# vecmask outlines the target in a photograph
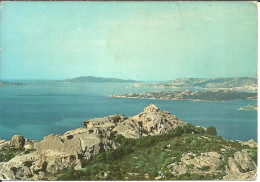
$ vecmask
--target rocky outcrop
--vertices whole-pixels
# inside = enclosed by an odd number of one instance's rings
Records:
[[[10,145],[16,148],[20,148],[24,146],[25,144],[25,138],[23,136],[19,135],[14,135],[11,140],[10,143]]]
[[[214,152],[208,152],[206,153],[201,153],[200,157],[191,153],[187,153],[183,154],[180,162],[176,162],[169,165],[167,167],[173,175],[181,175],[187,173],[193,173],[202,175],[209,174],[211,175],[220,172],[217,167],[223,159],[220,153]],[[222,178],[225,180],[256,180],[256,174],[257,170],[256,165],[252,158],[250,151],[248,149],[244,149],[244,150],[236,152],[233,157],[229,157],[228,161],[228,165],[226,167],[226,175]]]
[[[15,156],[14,158],[7,162],[4,162],[0,163],[0,179],[7,180],[27,179],[27,180],[34,176],[35,175],[36,178],[36,173],[38,173],[40,168],[42,167],[38,166],[37,168],[35,164],[33,170],[32,167],[31,167],[33,163],[36,163],[38,156],[37,152],[33,153],[22,155]]]
[[[52,156],[73,156],[77,159],[82,156],[88,158],[86,159],[90,159],[92,156],[97,154],[108,149],[113,149],[115,148],[119,145],[112,140],[110,140],[106,137],[103,137],[101,131],[97,129],[93,131],[85,128],[77,128],[79,129],[72,130],[67,132],[62,135],[50,135],[46,137],[41,141],[36,144],[35,145],[35,149],[40,153],[43,155]]]
[[[95,155],[103,151],[110,149],[115,149],[118,145],[117,143],[107,138],[102,136],[102,133],[98,129],[91,131],[85,128],[79,128],[67,132],[62,135],[50,135],[46,137],[41,141],[36,143],[32,143],[31,141],[23,140],[19,140],[24,137],[13,137],[10,143],[10,147],[19,147],[23,146],[25,148],[35,149],[36,151],[28,154],[24,154],[18,155],[13,158],[7,162],[0,163],[0,179],[13,180],[35,180],[48,179],[52,174],[67,168],[73,168],[77,170],[81,169],[81,159],[83,158],[90,159]]]
[[[0,151],[3,147],[10,146],[10,141],[6,140],[1,140],[0,138]]]
[[[147,136],[159,135],[178,127],[182,127],[187,124],[175,116],[166,111],[162,111],[155,106],[151,104],[145,108],[143,112],[132,117],[127,117],[122,114],[118,115],[113,115],[102,118],[93,119],[84,122],[85,128],[78,128],[59,135],[51,135],[47,136],[41,141],[32,141],[19,135],[13,136],[11,141],[4,140],[0,140],[0,150],[4,152],[6,148],[23,152],[13,153],[14,157],[12,159],[8,158],[0,162],[0,179],[7,180],[55,180],[52,175],[67,168],[72,168],[78,171],[82,166],[82,159],[91,159],[95,155],[107,150],[116,148],[120,145],[112,140],[113,136],[119,134],[127,138],[137,138]],[[184,153],[181,158],[181,162],[175,162],[167,166],[171,173],[175,175],[181,175],[187,173],[195,173],[203,175],[208,174],[214,174],[218,173],[217,166],[221,160],[221,154],[214,152],[209,152],[198,155],[190,153]],[[226,175],[224,179],[253,179],[256,172],[256,166],[248,149],[235,153],[233,158],[229,158]],[[253,148],[258,146],[254,141],[243,142],[243,145],[247,145]],[[164,175],[159,173],[158,179],[164,179]]]
[[[209,152],[205,153],[201,153],[201,155],[199,156],[194,155],[196,154],[190,153],[186,153],[182,155],[181,162],[179,162],[173,163],[167,166],[167,167],[173,175],[180,175],[184,174],[188,172],[190,173],[194,173],[203,175],[208,174],[215,174],[219,171],[216,170],[216,168],[220,161],[221,157],[221,155],[216,152]]]
[[[154,105],[152,104],[151,104],[146,107],[143,112],[133,117],[133,120],[140,125],[141,125],[142,129],[144,129],[150,135],[156,135],[165,133],[169,130],[171,130],[178,127],[179,126],[181,127],[185,125],[186,123],[177,118],[176,116],[166,111],[162,111]]]
[[[236,152],[234,155],[234,157],[230,157],[228,160],[228,166],[226,166],[226,176],[222,179],[227,180],[255,180],[256,178],[256,174],[257,170],[256,165],[252,158],[250,151],[244,149],[244,150]]]
[[[143,112],[135,116],[131,117],[126,117],[123,115],[114,115],[102,118],[85,121],[84,124],[89,130],[99,129],[101,133],[108,134],[120,134],[127,138],[138,138],[144,136],[148,136],[162,134],[166,132],[179,126],[181,127],[187,124],[176,117],[176,116],[166,111],[162,111],[154,105],[150,104],[145,108]]]
[[[143,112],[133,117],[125,117],[123,114],[119,115],[114,115],[102,118],[94,119],[84,122],[85,128],[80,128],[69,131],[61,135],[49,135],[39,142],[33,142],[19,135],[14,136],[9,143],[11,147],[19,148],[23,147],[28,150],[35,149],[36,151],[30,154],[22,154],[15,157],[9,161],[0,163],[1,168],[0,175],[1,173],[0,179],[42,179],[46,178],[46,174],[49,174],[71,167],[77,170],[81,168],[81,158],[90,159],[95,155],[109,149],[115,149],[119,144],[108,138],[116,134],[120,134],[128,138],[136,138],[144,136],[161,134],[166,132],[179,126],[184,126],[186,123],[180,120],[175,116],[166,111],[162,111],[152,104],[146,107]],[[2,143],[6,143],[6,141],[2,141]],[[25,176],[21,176],[23,172]]]
[[[37,152],[32,152],[34,153],[19,155],[14,157],[14,158],[7,162],[0,163],[0,179],[9,180],[37,180],[48,179],[49,175],[61,170],[71,167],[76,167],[79,162],[72,156],[65,157],[59,156],[53,156],[41,155],[41,154]]]
[[[252,148],[256,148],[257,147],[257,143],[252,139],[246,142],[239,141],[239,143],[243,145],[247,145]]]
[[[11,146],[9,147],[19,148],[32,149],[34,148],[34,144],[38,142],[37,140],[30,140],[21,135],[14,135],[10,141],[4,140],[0,140],[0,150],[2,147]]]

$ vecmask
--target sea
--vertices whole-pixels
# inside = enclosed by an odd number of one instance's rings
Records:
[[[144,88],[132,87],[133,83],[71,83],[48,81],[32,81],[28,80],[19,82],[27,84],[23,86],[12,86],[0,87],[0,139],[11,139],[13,135],[21,135],[32,140],[41,140],[46,136],[52,134],[61,134],[65,132],[76,128],[83,127],[83,122],[90,119],[103,117],[116,114],[123,114],[126,116],[133,116],[140,113],[147,105],[152,103],[162,110],[166,110],[175,115],[183,121],[191,123],[195,125],[204,127],[215,126],[217,130],[217,135],[221,136],[225,139],[247,141],[251,139],[257,142],[257,111],[253,110],[236,110],[247,105],[257,105],[257,100],[212,101],[169,100],[134,99],[109,97],[109,95],[131,93],[151,91],[162,91],[165,89]]]

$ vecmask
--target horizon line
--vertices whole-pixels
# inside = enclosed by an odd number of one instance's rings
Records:
[[[196,79],[208,79],[225,78],[258,78],[258,74],[257,76],[240,76],[224,77],[193,77],[180,77],[172,79],[158,80],[142,80],[130,79],[126,79],[114,77],[110,77],[94,76],[79,76],[71,78],[59,79],[28,79],[19,79],[15,78],[9,79],[0,79],[0,81],[20,81],[18,80],[23,81],[59,81],[68,79],[72,79],[82,77],[93,77],[100,78],[117,79],[126,80],[141,81],[145,82],[146,81],[150,82],[151,81],[167,81],[171,81],[179,79],[183,79],[187,78],[187,79],[191,78]]]

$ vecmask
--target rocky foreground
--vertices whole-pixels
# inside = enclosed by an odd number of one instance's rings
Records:
[[[12,141],[0,140],[0,180],[129,180],[140,179],[144,180],[177,179],[205,179],[244,180],[252,180],[256,178],[256,158],[257,144],[252,140],[245,142],[234,142],[215,136],[216,132],[212,126],[207,129],[200,127],[196,127],[188,123],[182,121],[175,116],[166,111],[162,111],[153,105],[148,105],[141,114],[131,117],[127,117],[123,115],[113,115],[102,118],[89,120],[84,122],[85,128],[80,128],[72,130],[60,135],[50,135],[46,137],[41,141],[32,141],[21,136],[13,136]]]

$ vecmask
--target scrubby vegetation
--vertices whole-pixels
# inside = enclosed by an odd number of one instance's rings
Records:
[[[252,157],[255,163],[257,164],[257,148],[255,148],[251,149],[251,151]]]
[[[21,153],[25,152],[25,149],[23,148],[6,147],[5,147],[1,149],[0,152],[0,162],[6,162],[8,161],[17,155],[21,154]]]
[[[168,180],[185,180],[189,179],[196,180],[203,179],[207,180],[214,179],[221,179],[225,174],[225,166],[229,157],[233,155],[235,151],[241,150],[244,148],[250,148],[246,145],[242,146],[239,142],[234,142],[227,140],[225,140],[218,136],[214,127],[210,127],[207,129],[200,127],[196,127],[191,124],[189,124],[183,127],[179,127],[164,134],[160,135],[144,137],[137,139],[127,139],[120,135],[110,138],[121,144],[116,150],[108,150],[95,156],[95,158],[88,160],[82,160],[83,169],[77,171],[70,169],[63,171],[57,174],[58,180],[138,180],[154,180],[159,175]],[[197,156],[204,152],[210,152],[215,151],[223,155],[223,160],[218,167],[219,173],[214,175],[207,174],[202,175],[191,173],[186,173],[175,177],[166,166],[175,162],[180,162],[183,153],[191,152]],[[209,170],[209,166],[205,166],[200,170],[205,171]],[[188,165],[186,169],[193,169],[195,165]],[[252,156],[256,155],[256,150],[252,150]]]

